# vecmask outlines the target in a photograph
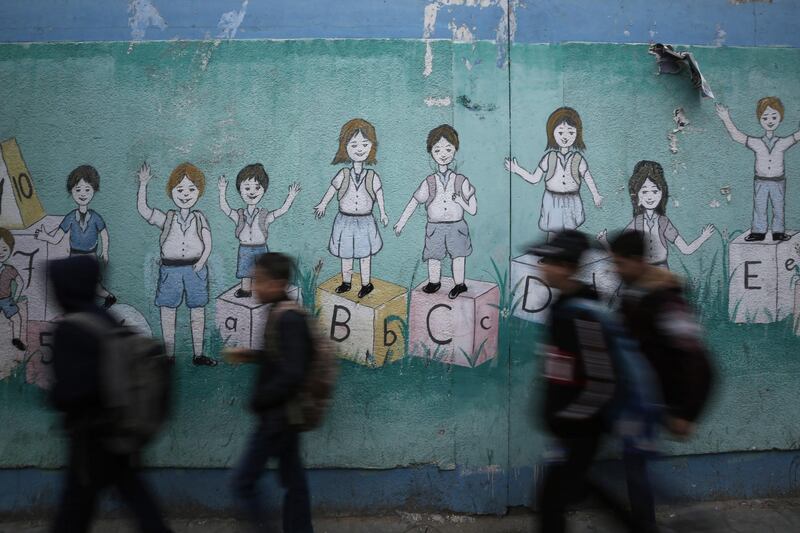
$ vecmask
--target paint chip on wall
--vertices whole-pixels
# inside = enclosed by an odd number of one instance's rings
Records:
[[[145,36],[147,28],[154,27],[164,30],[167,26],[165,21],[151,0],[130,0],[128,5],[129,21],[129,26],[131,29],[131,37],[133,41],[141,41]]]
[[[218,25],[220,32],[217,37],[224,39],[231,39],[235,38],[237,32],[244,19],[246,13],[249,0],[243,0],[240,11],[235,10],[223,13],[220,18]]]
[[[425,98],[425,104],[429,107],[447,107],[452,105],[452,102],[450,96],[442,97],[434,97],[430,96]]]

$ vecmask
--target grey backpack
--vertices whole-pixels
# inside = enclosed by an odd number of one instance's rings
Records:
[[[101,340],[100,383],[106,429],[104,443],[108,450],[120,454],[127,454],[139,451],[153,438],[162,427],[170,412],[172,376],[173,365],[166,353],[163,344],[149,337],[140,334],[130,327],[120,326],[108,328],[98,323],[97,317],[87,314],[74,314],[66,320],[90,332]]]

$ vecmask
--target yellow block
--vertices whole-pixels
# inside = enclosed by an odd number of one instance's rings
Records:
[[[29,227],[44,217],[45,212],[33,185],[33,181],[15,139],[11,138],[0,143],[0,226],[10,229],[21,229]]]
[[[377,367],[402,358],[405,354],[405,342],[404,329],[400,322],[407,324],[407,290],[399,285],[373,278],[374,291],[364,298],[357,298],[361,285],[360,274],[354,272],[351,291],[338,295],[334,290],[343,282],[340,274],[328,279],[317,288],[316,301],[321,325],[337,347],[340,357],[366,366]]]

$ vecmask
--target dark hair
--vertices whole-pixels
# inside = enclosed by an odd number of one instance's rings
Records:
[[[92,187],[95,192],[100,191],[100,177],[98,171],[93,166],[87,165],[82,165],[72,170],[67,179],[66,186],[68,193],[71,193],[73,188],[82,180]]]
[[[556,141],[554,131],[557,126],[564,123],[576,129],[576,138],[573,147],[578,150],[585,150],[586,148],[583,139],[583,132],[582,121],[577,111],[569,107],[562,107],[555,110],[549,117],[546,125],[547,145],[548,149],[558,150],[560,147]]]
[[[275,252],[270,252],[258,256],[255,263],[256,268],[263,269],[270,279],[291,281],[294,271],[294,262],[290,257],[284,254]]]
[[[638,195],[645,181],[649,179],[658,187],[662,194],[661,200],[654,210],[658,215],[665,215],[666,211],[669,194],[668,186],[664,174],[663,168],[658,162],[644,160],[638,162],[635,166],[628,187],[634,216],[641,214],[645,210],[639,203]]]
[[[0,227],[0,240],[4,241],[13,252],[15,245],[15,239],[12,233],[8,229]]]
[[[443,124],[429,131],[427,139],[427,152],[431,153],[433,147],[439,140],[443,138],[453,145],[456,151],[459,149],[459,139],[457,131],[451,126],[447,124]]]
[[[242,183],[248,180],[255,180],[265,191],[269,185],[269,177],[265,169],[261,163],[246,165],[237,175],[236,184],[237,189],[240,189]]]
[[[611,251],[614,255],[625,258],[634,259],[640,259],[644,258],[645,248],[643,233],[637,230],[627,230],[612,238],[610,245]]]

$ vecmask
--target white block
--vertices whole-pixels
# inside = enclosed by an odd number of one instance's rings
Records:
[[[540,263],[541,257],[531,254],[526,254],[512,259],[511,270],[511,286],[514,293],[514,303],[517,305],[513,315],[532,322],[544,323],[549,313],[550,306],[557,297],[558,291],[546,284]],[[603,299],[610,302],[616,297],[620,285],[620,281],[614,270],[613,264],[608,254],[597,250],[587,252],[577,278],[594,287]]]
[[[219,331],[225,346],[230,346],[252,348],[263,348],[263,342],[265,326],[269,316],[270,305],[260,303],[254,297],[244,298],[239,298],[234,295],[239,288],[238,284],[219,296],[216,300],[215,324]],[[290,299],[300,302],[300,293],[298,287],[291,287],[288,291]]]
[[[789,232],[791,239],[787,241],[772,241],[769,234],[764,241],[747,242],[745,239],[749,231],[734,240],[729,247],[729,312],[731,320],[737,323],[768,323],[782,320],[793,312],[794,302],[794,277],[796,267],[800,265],[800,234]]]
[[[59,244],[53,245],[35,239],[35,231],[42,226],[49,232],[54,231],[59,225],[64,217],[58,216],[47,216],[29,227],[21,230],[12,230],[15,240],[14,253],[9,261],[20,273],[24,281],[25,287],[22,295],[28,298],[28,314],[29,320],[38,321],[49,321],[58,316],[59,310],[47,278],[47,263],[51,260],[69,257],[69,239],[65,236]]]

